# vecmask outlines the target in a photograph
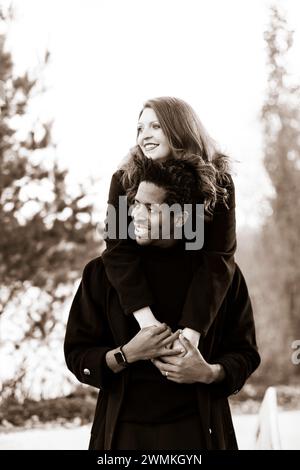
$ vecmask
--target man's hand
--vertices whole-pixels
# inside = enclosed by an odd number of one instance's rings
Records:
[[[171,329],[166,324],[162,324],[159,326],[151,326],[141,329],[123,348],[124,353],[128,362],[134,362],[140,360],[148,360],[162,356],[167,357],[181,353],[182,347],[179,349],[170,349],[167,347],[175,341],[179,335],[179,331],[172,333]]]
[[[153,363],[168,379],[178,383],[194,383],[199,382],[207,384],[224,379],[225,374],[222,366],[218,364],[213,365],[206,362],[199,350],[192,345],[189,340],[185,338],[181,333],[179,337],[180,342],[188,352],[183,356],[164,357],[164,362],[159,359],[152,360]]]

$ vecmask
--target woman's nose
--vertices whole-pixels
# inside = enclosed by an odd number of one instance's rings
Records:
[[[149,138],[153,137],[151,128],[145,127],[141,132],[139,137],[142,139],[149,139]]]

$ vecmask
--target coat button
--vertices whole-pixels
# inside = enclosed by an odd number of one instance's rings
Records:
[[[83,371],[84,374],[88,376],[91,374],[90,370],[87,368],[86,367]]]
[[[212,429],[210,428],[208,430],[210,435],[211,433],[212,435]]]

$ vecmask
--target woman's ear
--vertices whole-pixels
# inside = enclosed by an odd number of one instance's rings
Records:
[[[186,222],[189,215],[188,211],[184,210],[179,214],[176,215],[174,219],[175,219],[175,226],[178,227],[178,228],[183,226]]]

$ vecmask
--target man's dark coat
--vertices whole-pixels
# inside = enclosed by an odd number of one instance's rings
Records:
[[[107,367],[105,359],[106,352],[127,342],[131,339],[129,334],[128,319],[122,310],[116,292],[107,279],[101,256],[88,263],[84,270],[82,280],[72,303],[66,333],[64,346],[66,362],[69,368],[79,381],[100,389],[91,434],[90,449],[101,450],[111,449],[118,416],[128,378],[128,368],[115,374]],[[198,396],[199,414],[206,442],[206,449],[236,449],[237,445],[227,397],[239,391],[247,379],[260,363],[260,358],[257,350],[252,309],[245,281],[241,272],[236,265],[233,281],[218,314],[205,337],[201,337],[199,348],[207,362],[223,364],[227,378],[219,384],[197,384],[199,392]]]

